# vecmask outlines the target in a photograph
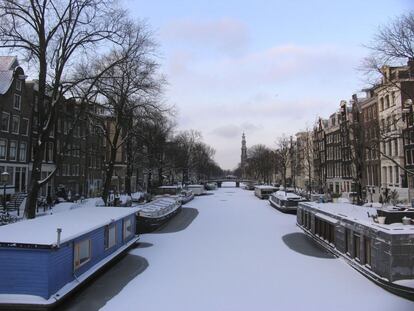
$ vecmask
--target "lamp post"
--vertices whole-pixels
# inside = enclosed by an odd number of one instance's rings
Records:
[[[6,211],[6,188],[9,178],[9,173],[6,171],[4,171],[1,175],[1,180],[3,184],[3,207],[5,213]]]

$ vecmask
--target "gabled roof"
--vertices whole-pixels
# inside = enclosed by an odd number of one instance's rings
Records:
[[[5,94],[9,89],[13,81],[13,78],[15,70],[19,65],[18,61],[16,56],[0,56],[0,95]]]

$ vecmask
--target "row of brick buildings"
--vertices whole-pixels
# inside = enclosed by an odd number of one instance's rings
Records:
[[[73,197],[98,195],[102,188],[105,159],[108,152],[105,137],[97,132],[96,128],[91,125],[87,118],[80,118],[75,127],[71,130],[79,106],[74,100],[66,99],[59,106],[56,121],[45,148],[44,161],[42,165],[42,177],[46,177],[58,167],[55,176],[42,188],[41,195],[55,196],[57,189],[63,189]],[[32,168],[33,145],[37,142],[37,126],[39,121],[38,100],[38,89],[36,81],[28,81],[24,71],[16,57],[2,56],[0,62],[0,173],[6,170],[9,174],[8,186],[14,185],[14,193],[26,192]],[[114,190],[122,191],[124,187],[125,163],[125,151],[120,147],[116,159],[115,170],[112,182]],[[97,105],[90,105],[88,113],[104,114],[103,108]],[[111,119],[108,115],[106,123],[110,129]],[[57,164],[58,154],[64,154],[59,157],[61,163]]]
[[[296,180],[296,186],[305,189],[311,187],[317,191],[328,191],[339,194],[344,192],[348,193],[356,191],[356,182],[360,179],[366,201],[378,201],[381,194],[390,193],[394,190],[398,193],[400,201],[407,201],[414,198],[414,176],[410,171],[414,171],[414,120],[413,109],[414,87],[414,60],[409,60],[406,66],[382,68],[382,82],[366,90],[362,96],[353,95],[350,101],[341,101],[338,110],[331,115],[327,119],[319,118],[312,131],[297,133],[294,145],[296,151],[294,155],[295,159],[292,163],[301,163],[300,167],[290,169]],[[307,164],[306,155],[312,160]],[[309,181],[309,171],[309,165],[311,172]]]

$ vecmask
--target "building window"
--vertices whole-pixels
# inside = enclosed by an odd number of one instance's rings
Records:
[[[47,153],[48,151],[47,155],[48,157],[47,156],[47,161],[49,162],[53,161],[53,150],[54,146],[53,142],[48,142],[47,147]]]
[[[9,152],[9,160],[12,161],[16,161],[17,155],[17,142],[15,141],[10,141]]]
[[[4,112],[2,113],[1,122],[1,130],[5,132],[8,132],[9,130],[10,114],[6,112]]]
[[[26,161],[27,147],[27,146],[26,142],[21,142],[20,144],[19,157],[19,161],[24,162]]]
[[[130,237],[133,233],[132,222],[131,218],[128,218],[123,220],[123,240],[125,240]]]
[[[6,159],[7,145],[7,140],[5,139],[0,139],[0,159],[6,160],[4,159]]]
[[[16,89],[17,91],[21,91],[22,89],[22,81],[18,79],[16,81]]]
[[[111,248],[116,245],[116,225],[112,225],[112,226],[109,225],[105,227],[105,249],[107,249]]]
[[[20,133],[27,136],[28,134],[28,130],[29,120],[25,118],[22,118],[20,126]]]
[[[394,155],[397,156],[398,156],[399,152],[398,143],[398,139],[395,139],[394,142]]]
[[[74,248],[74,268],[77,269],[89,261],[90,261],[91,257],[91,240],[87,239],[89,240],[86,240],[75,243]]]
[[[20,121],[20,117],[15,115],[12,118],[11,128],[11,132],[15,134],[19,134]]]
[[[17,94],[15,94],[14,97],[14,108],[18,110],[20,110],[21,106],[21,96]]]

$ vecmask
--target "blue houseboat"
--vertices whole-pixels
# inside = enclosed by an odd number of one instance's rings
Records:
[[[138,240],[136,233],[135,208],[95,207],[84,207],[69,211],[20,222],[0,227],[0,308],[48,308],[54,306],[68,294],[111,261],[123,253]]]

